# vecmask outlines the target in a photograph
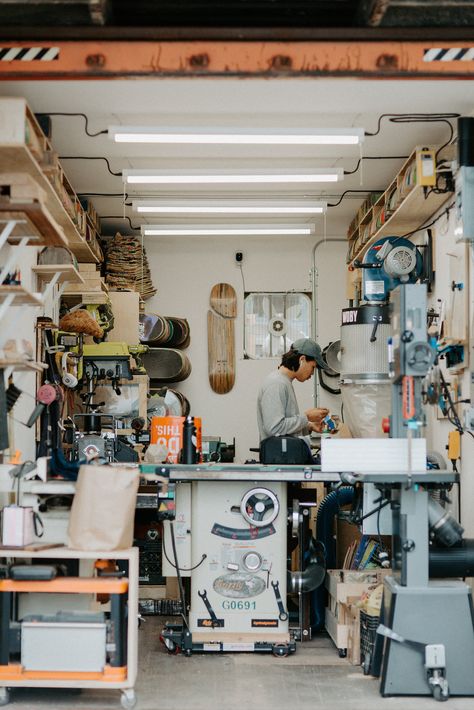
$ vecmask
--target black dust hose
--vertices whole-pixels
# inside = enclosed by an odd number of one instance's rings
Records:
[[[430,578],[461,578],[474,576],[474,539],[464,539],[459,545],[447,548],[445,547],[431,547],[429,553],[429,574]]]
[[[333,531],[334,519],[340,508],[345,505],[352,502],[354,495],[354,488],[351,486],[343,486],[333,491],[323,499],[318,509],[316,524],[316,537],[317,541],[323,544],[326,552],[326,569],[334,569],[336,566],[336,544]],[[323,584],[314,591],[312,596],[311,613],[311,622],[313,630],[320,630],[324,628],[325,622],[326,591]]]

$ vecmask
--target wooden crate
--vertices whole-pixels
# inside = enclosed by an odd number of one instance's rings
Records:
[[[341,654],[346,652],[354,658],[358,658],[354,646],[358,632],[354,627],[356,623],[355,617],[357,613],[354,604],[364,593],[373,589],[383,582],[384,577],[392,570],[376,569],[370,570],[328,570],[325,581],[325,586],[328,592],[328,606],[325,611],[325,625],[328,633]]]

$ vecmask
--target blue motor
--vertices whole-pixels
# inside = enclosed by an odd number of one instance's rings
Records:
[[[371,302],[383,302],[388,300],[389,293],[401,283],[414,283],[421,276],[423,265],[423,260],[418,248],[405,238],[394,236],[383,238],[372,245],[365,255],[361,266],[363,270],[363,300]]]

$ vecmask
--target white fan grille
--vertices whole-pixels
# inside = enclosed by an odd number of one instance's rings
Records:
[[[288,350],[293,342],[300,338],[309,337],[311,325],[311,300],[308,294],[300,293],[278,293],[262,292],[248,294],[245,299],[245,331],[244,342],[246,354],[251,358],[255,359],[279,357]]]

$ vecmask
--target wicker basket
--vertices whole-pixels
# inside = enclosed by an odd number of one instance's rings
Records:
[[[376,631],[381,617],[370,615],[362,610],[360,612],[360,638],[361,662],[365,675],[369,675],[372,668],[372,662],[376,637]]]

